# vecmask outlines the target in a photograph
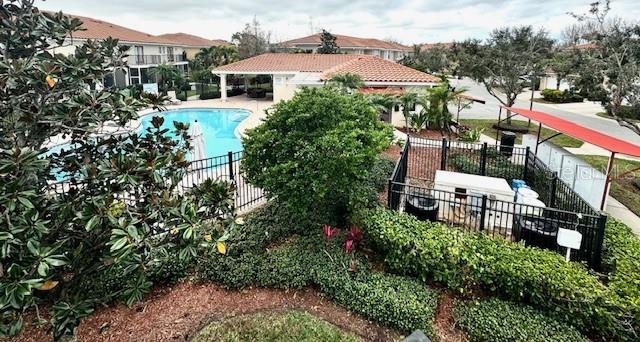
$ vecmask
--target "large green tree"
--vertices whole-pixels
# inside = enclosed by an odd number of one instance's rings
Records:
[[[207,232],[198,215],[199,204],[194,197],[180,195],[176,190],[189,165],[185,157],[189,150],[188,127],[178,122],[167,128],[160,117],[153,118],[151,127],[141,134],[135,131],[117,135],[99,133],[105,122],[123,129],[147,104],[109,88],[97,91],[95,85],[114,69],[122,66],[126,51],[116,40],[87,41],[69,55],[53,54],[52,48],[62,45],[67,38],[83,26],[79,20],[59,13],[39,12],[32,0],[10,0],[1,2],[0,16],[0,179],[0,335],[13,335],[21,329],[23,312],[43,302],[52,304],[54,334],[55,338],[71,333],[81,317],[90,313],[95,305],[119,298],[130,304],[141,299],[151,285],[148,273],[153,261],[152,252],[160,250],[172,251],[184,258],[193,255]],[[96,285],[98,276],[120,280],[103,286],[109,290],[101,292],[82,290]],[[62,138],[68,142],[62,149],[49,150],[49,142]],[[170,130],[178,139],[168,136]]]
[[[243,59],[259,55],[268,51],[270,47],[270,33],[263,30],[263,29],[255,16],[251,23],[247,23],[242,31],[237,32],[232,35],[232,42],[237,46],[239,59]]]
[[[320,34],[321,44],[320,48],[316,51],[321,54],[335,54],[339,53],[339,47],[336,42],[337,38],[328,31],[323,29]]]
[[[453,48],[459,65],[460,74],[467,76],[483,84],[488,92],[503,105],[510,107],[515,103],[516,98],[530,83],[526,78],[540,73],[542,63],[547,57],[552,47],[553,42],[544,30],[536,31],[530,26],[523,26],[519,27],[508,27],[494,30],[486,41],[470,40],[454,44]]]
[[[640,125],[619,115],[623,104],[640,107],[640,25],[638,21],[626,22],[618,18],[613,18],[609,16],[610,6],[610,0],[591,3],[590,13],[583,15],[573,15],[582,23],[581,38],[593,44],[592,53],[588,55],[592,73],[599,73],[605,80],[605,85],[609,96],[606,102],[612,115],[617,119],[620,124],[640,135]]]
[[[303,214],[329,215],[333,220],[342,221],[357,209],[365,206],[370,199],[363,191],[369,173],[378,154],[390,145],[392,137],[391,127],[378,121],[378,114],[365,96],[360,94],[348,95],[329,87],[316,88],[304,88],[288,101],[281,101],[268,114],[263,124],[249,131],[243,140],[244,152],[242,167],[251,183],[264,189],[268,196],[283,200]]]

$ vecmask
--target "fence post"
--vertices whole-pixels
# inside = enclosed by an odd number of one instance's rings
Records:
[[[443,138],[442,140],[441,155],[441,163],[440,168],[441,170],[445,170],[446,169],[447,149],[447,142],[446,138]]]
[[[232,182],[235,178],[234,175],[233,158],[233,154],[230,150],[228,153],[228,160],[229,170],[230,180],[232,180]]]
[[[392,208],[392,179],[389,179],[388,181],[387,194],[387,203],[388,209],[392,210],[395,208]]]
[[[591,267],[597,270],[600,270],[601,265],[602,251],[603,247],[604,233],[606,228],[606,224],[608,217],[608,215],[604,213],[601,213],[598,219],[597,224],[595,248],[592,255],[591,262]]]
[[[555,208],[556,204],[556,197],[557,187],[558,177],[557,172],[553,172],[553,178],[551,179],[550,190],[550,202],[549,207]]]
[[[485,223],[487,207],[487,195],[485,194],[482,195],[482,199],[481,206],[482,206],[481,210],[480,225],[480,231],[483,231],[485,228]]]
[[[523,177],[522,179],[526,181],[528,178],[528,168],[530,153],[530,148],[528,145],[526,148],[525,160],[524,164]]]
[[[483,176],[487,175],[486,174],[486,164],[487,154],[488,144],[485,142],[483,145],[481,153],[481,157],[480,174]]]

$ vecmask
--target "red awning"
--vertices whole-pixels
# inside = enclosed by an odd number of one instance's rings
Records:
[[[546,113],[520,108],[501,106],[503,108],[513,113],[521,115],[559,132],[583,141],[600,147],[612,152],[636,157],[640,157],[640,146],[628,142],[589,128],[580,125],[576,123]]]

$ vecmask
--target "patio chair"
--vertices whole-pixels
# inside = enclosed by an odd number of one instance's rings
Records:
[[[169,98],[168,102],[172,105],[176,105],[181,104],[181,101],[177,99],[176,92],[174,91],[168,91],[167,94],[168,98]]]

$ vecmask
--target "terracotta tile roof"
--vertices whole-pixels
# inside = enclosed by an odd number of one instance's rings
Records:
[[[356,55],[334,54],[297,54],[275,53],[267,53],[216,68],[214,71],[230,71],[247,72],[251,71],[262,72],[321,72],[334,66],[341,64],[357,57]]]
[[[226,45],[229,45],[230,43],[226,41],[218,39],[214,40],[211,40],[197,36],[185,33],[170,33],[168,34],[159,35],[158,37],[167,39],[173,41],[177,44],[183,46],[206,47]]]
[[[321,79],[326,80],[337,74],[352,73],[360,75],[365,82],[382,82],[435,83],[441,80],[436,77],[375,56],[336,54],[300,54],[270,53],[257,56],[216,68],[212,72],[235,72],[239,73],[256,72],[272,73],[287,72],[311,72],[322,73]]]
[[[401,44],[381,40],[373,38],[361,38],[343,35],[339,35],[335,34],[336,39],[336,43],[339,47],[348,48],[365,48],[386,49],[393,50],[412,51],[412,48]],[[287,41],[282,43],[284,46],[291,47],[301,44],[309,44],[320,45],[321,41],[320,34],[316,34]]]
[[[359,75],[365,82],[385,82],[434,83],[442,81],[438,77],[413,69],[397,63],[373,56],[359,56],[352,60],[336,66],[323,72],[321,79],[326,80],[337,74],[342,74],[351,73]]]
[[[124,42],[137,42],[144,43],[167,44],[175,45],[175,42],[169,39],[145,33],[107,22],[97,19],[87,17],[72,15],[83,22],[84,29],[86,30],[74,32],[73,37],[75,38],[88,39],[105,39],[109,37],[116,38]]]

